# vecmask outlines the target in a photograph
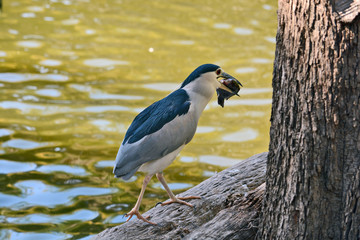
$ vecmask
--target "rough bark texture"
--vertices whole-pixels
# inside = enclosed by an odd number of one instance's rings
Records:
[[[258,235],[259,239],[360,239],[360,109],[359,105],[360,93],[360,19],[356,18],[352,23],[345,24],[339,21],[334,10],[334,3],[329,0],[279,0],[277,41],[273,77],[273,100],[271,122],[269,155],[267,164],[266,189],[262,219],[262,225]]]
[[[217,174],[196,186],[179,195],[180,196],[186,196],[193,195],[200,196],[203,198],[189,201],[196,207],[192,208],[183,205],[173,204],[166,206],[158,206],[153,208],[144,214],[144,216],[151,216],[151,221],[157,223],[156,227],[138,220],[134,220],[112,228],[107,229],[93,238],[95,240],[142,239],[248,239],[254,239],[258,228],[260,210],[262,203],[262,199],[265,187],[264,183],[265,177],[267,153],[262,153],[249,158],[232,167]]]

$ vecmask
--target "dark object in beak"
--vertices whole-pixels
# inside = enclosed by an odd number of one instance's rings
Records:
[[[221,87],[216,90],[217,91],[218,99],[218,104],[223,107],[224,107],[224,101],[235,95],[239,96],[238,93],[239,92],[242,85],[239,81],[230,75],[226,73],[222,73],[220,77],[224,77],[224,79],[221,79],[219,82],[221,83]]]

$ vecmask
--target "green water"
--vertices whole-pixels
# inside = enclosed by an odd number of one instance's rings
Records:
[[[218,107],[215,96],[201,117],[197,134],[172,165],[165,170],[165,177],[175,193],[182,192],[225,168],[250,156],[267,150],[269,138],[269,123],[271,100],[271,78],[275,44],[276,22],[276,0],[185,1],[89,0],[3,0],[3,10],[0,15],[0,227],[0,239],[86,239],[104,229],[125,222],[123,214],[129,211],[135,203],[144,177],[139,173],[131,181],[126,183],[114,178],[112,172],[113,161],[127,128],[137,113],[153,102],[160,99],[176,88],[196,67],[204,63],[215,63],[242,82],[244,87],[240,92],[241,98],[234,97],[225,103],[225,108]],[[144,212],[160,201],[167,199],[167,194],[154,178],[149,184],[140,211]]]

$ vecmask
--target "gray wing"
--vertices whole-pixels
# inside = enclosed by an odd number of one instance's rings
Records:
[[[114,170],[115,177],[120,177],[127,179],[131,177],[143,163],[159,159],[165,156],[191,140],[196,130],[197,123],[197,119],[191,109],[191,104],[189,96],[186,91],[182,89],[178,89],[163,99],[152,104],[139,114],[135,118],[128,130],[116,158],[116,162]]]
[[[142,164],[151,161],[159,159],[174,151],[183,145],[191,141],[195,133],[197,125],[197,120],[191,112],[187,114],[178,116],[171,121],[167,123],[159,130],[144,137],[139,141],[132,143],[127,142],[121,145],[116,158],[114,173],[117,177],[121,177],[126,180],[133,176]]]

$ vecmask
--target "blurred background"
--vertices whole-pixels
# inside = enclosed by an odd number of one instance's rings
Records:
[[[241,97],[234,97],[225,102],[225,108],[218,107],[215,96],[202,115],[196,135],[171,166],[165,170],[165,177],[174,192],[179,193],[197,184],[229,166],[260,152],[267,151],[269,139],[272,65],[275,51],[276,17],[277,0],[193,0],[189,1],[169,0],[45,0],[3,0],[3,8],[0,17],[0,239],[86,239],[108,227],[123,223],[127,219],[122,216],[134,206],[144,177],[139,173],[128,182],[115,179],[112,173],[112,168],[118,148],[131,121],[142,109],[165,96],[174,89],[198,66],[205,63],[218,64],[227,72],[241,81],[244,87],[240,92]],[[168,197],[155,177],[147,187],[140,211],[144,212]]]

